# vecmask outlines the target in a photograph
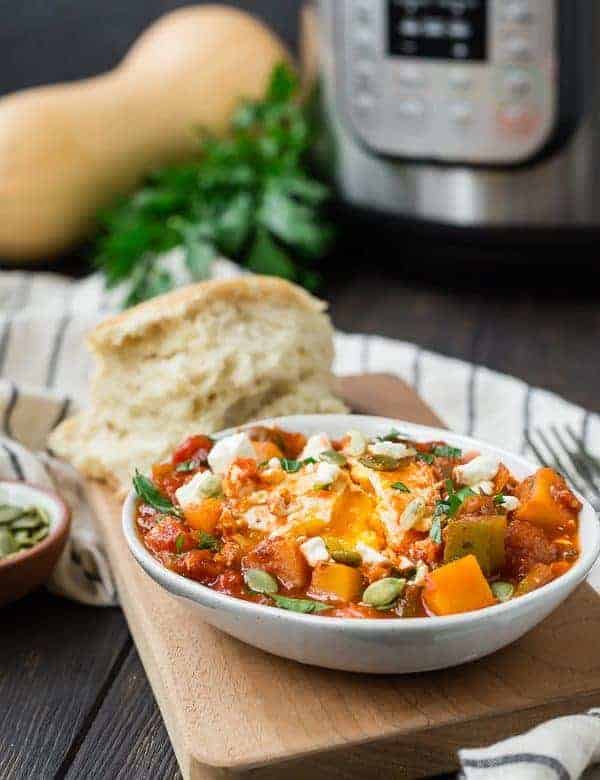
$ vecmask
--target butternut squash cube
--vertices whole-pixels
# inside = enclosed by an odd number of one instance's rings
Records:
[[[539,469],[534,475],[523,481],[520,492],[520,505],[515,512],[515,517],[520,520],[526,521],[545,530],[553,532],[563,527],[567,527],[575,521],[582,505],[569,489],[563,477],[551,468],[547,467]]]
[[[211,534],[213,533],[220,517],[223,505],[221,500],[217,498],[207,498],[196,504],[186,507],[184,511],[185,522],[192,528],[196,530],[201,530]]]
[[[475,556],[471,554],[436,569],[427,575],[426,582],[423,592],[423,599],[428,608],[437,615],[448,615],[476,610],[495,604],[496,600]]]
[[[343,564],[333,563],[326,563],[318,565],[313,571],[310,590],[313,595],[329,598],[346,602],[355,601],[360,598],[362,591],[362,578],[358,569]]]

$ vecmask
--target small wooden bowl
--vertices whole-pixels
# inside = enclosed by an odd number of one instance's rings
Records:
[[[48,536],[33,547],[0,560],[0,608],[24,596],[46,582],[50,576],[64,548],[70,528],[70,512],[66,504],[57,494],[38,486],[23,482],[1,480],[0,488],[1,501],[19,506],[37,505],[46,510],[50,519],[50,527]]]

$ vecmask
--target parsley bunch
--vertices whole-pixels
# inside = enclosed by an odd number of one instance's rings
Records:
[[[183,248],[188,274],[194,280],[207,278],[212,260],[220,253],[241,262],[254,272],[282,276],[312,288],[318,284],[318,275],[311,266],[326,250],[331,240],[331,228],[322,220],[321,208],[328,195],[328,189],[305,172],[305,161],[313,139],[306,111],[298,100],[298,82],[294,73],[283,63],[274,69],[266,95],[263,100],[242,102],[233,115],[229,134],[223,140],[204,135],[200,140],[198,160],[190,163],[163,168],[151,174],[142,188],[100,215],[100,233],[95,246],[95,264],[103,271],[108,289],[125,282],[127,291],[123,305],[129,306],[167,291],[175,285],[173,274],[164,264],[161,255],[176,247]]]

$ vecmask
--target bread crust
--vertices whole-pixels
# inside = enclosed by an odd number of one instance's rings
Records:
[[[232,279],[204,281],[184,287],[145,302],[105,320],[88,334],[88,343],[91,349],[99,352],[122,345],[126,340],[141,339],[154,327],[167,328],[176,324],[178,319],[193,315],[205,305],[221,300],[232,304],[247,301],[275,302],[317,312],[326,312],[327,304],[296,285],[278,277],[248,275]]]

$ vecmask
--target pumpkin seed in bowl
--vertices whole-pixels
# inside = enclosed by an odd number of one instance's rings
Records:
[[[50,528],[50,521],[45,511],[39,507],[34,506],[22,507],[7,505],[0,505],[0,559],[4,558],[30,548],[44,539],[48,535]]]

